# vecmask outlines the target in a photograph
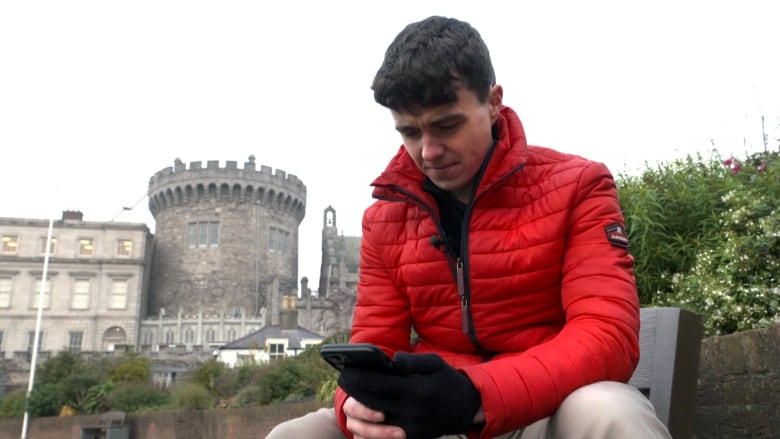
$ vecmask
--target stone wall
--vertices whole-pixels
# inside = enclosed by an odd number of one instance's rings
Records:
[[[717,336],[705,339],[702,344],[699,373],[699,388],[695,424],[696,438],[767,438],[780,437],[780,323],[768,328],[753,330],[725,336]]]
[[[228,161],[221,168],[218,161],[208,161],[204,168],[201,161],[191,162],[189,168],[177,158],[173,168],[169,167],[158,172],[150,179],[148,193],[150,211],[155,219],[154,253],[151,267],[149,315],[174,314],[181,309],[187,315],[219,313],[233,309],[243,309],[248,316],[257,316],[263,306],[270,310],[271,324],[277,324],[276,296],[269,296],[269,292],[281,291],[284,295],[297,291],[298,265],[298,228],[305,215],[306,187],[296,176],[263,165],[257,170],[254,157],[250,156],[243,168],[238,168],[236,161]]]
[[[263,438],[278,422],[305,414],[320,407],[319,402],[304,402],[235,409],[200,411],[177,411],[128,414],[126,420],[129,430],[129,439],[228,439]],[[33,439],[80,439],[81,425],[95,425],[99,417],[98,415],[84,416],[35,418],[30,421],[27,437]],[[0,438],[21,438],[22,419],[0,420]]]

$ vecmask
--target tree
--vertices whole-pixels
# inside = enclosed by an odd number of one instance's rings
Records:
[[[36,383],[60,383],[70,376],[83,372],[87,366],[78,354],[68,351],[60,351],[38,366],[36,373]]]

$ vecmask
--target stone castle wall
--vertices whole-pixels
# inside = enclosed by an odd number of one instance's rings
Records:
[[[174,166],[158,171],[149,181],[149,208],[156,220],[155,243],[151,277],[149,313],[156,316],[163,308],[169,313],[223,312],[238,307],[249,315],[257,315],[264,306],[272,307],[271,316],[276,314],[275,300],[268,295],[271,290],[289,293],[297,290],[298,228],[305,215],[306,187],[296,176],[263,165],[258,171],[251,155],[243,168],[238,168],[236,161],[227,161],[225,167],[220,167],[218,161],[208,161],[205,168],[198,162],[191,162],[189,167],[177,159]],[[192,223],[217,223],[219,228],[219,245],[191,246],[189,231]],[[284,250],[274,249],[274,231],[281,231],[284,241]]]

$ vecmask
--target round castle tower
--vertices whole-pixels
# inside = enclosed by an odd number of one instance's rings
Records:
[[[204,169],[198,160],[187,165],[177,158],[173,166],[161,170],[150,179],[148,193],[150,210],[155,219],[155,243],[151,273],[149,311],[150,315],[173,314],[180,310],[186,314],[218,314],[259,316],[262,307],[278,308],[279,295],[292,294],[297,290],[298,228],[305,215],[306,187],[296,176],[263,165],[257,171],[254,156],[250,156],[242,169],[238,169],[236,161],[227,161],[225,168],[220,168],[219,161],[208,161]]]

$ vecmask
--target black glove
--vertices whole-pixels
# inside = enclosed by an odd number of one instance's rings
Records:
[[[347,367],[342,370],[338,379],[339,386],[348,394],[369,408],[383,412],[385,416],[385,424],[399,426],[404,429],[409,439],[421,439],[434,438],[448,434],[459,434],[467,432],[473,426],[473,418],[481,404],[481,396],[467,376],[451,367],[435,354],[412,354],[400,352],[394,356],[394,374]]]

